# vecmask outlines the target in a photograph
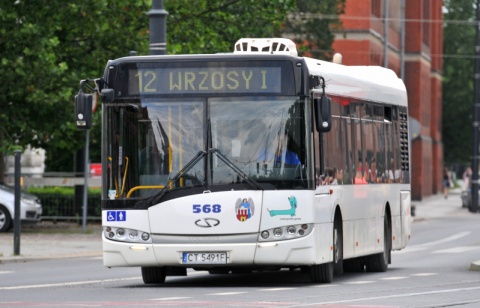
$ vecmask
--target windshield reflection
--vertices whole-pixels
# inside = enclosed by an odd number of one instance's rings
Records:
[[[303,104],[289,98],[288,99],[248,100],[216,98],[210,100],[210,116],[212,123],[212,145],[222,153],[241,170],[250,177],[260,183],[271,183],[277,186],[281,184],[280,181],[293,180],[302,176],[302,169],[305,162],[305,152],[304,141],[305,137]],[[213,174],[212,183],[217,184],[238,183],[238,175],[219,159],[213,158]]]
[[[106,120],[110,122],[108,126],[106,151],[108,155],[109,165],[106,183],[110,192],[114,192],[115,198],[133,198],[153,196],[159,192],[191,187],[202,187],[206,189],[229,189],[228,186],[241,184],[244,189],[289,189],[308,186],[305,178],[307,163],[305,144],[305,119],[304,104],[300,101],[289,98],[254,98],[225,98],[180,100],[168,99],[144,100],[121,105],[117,103],[106,108]]]

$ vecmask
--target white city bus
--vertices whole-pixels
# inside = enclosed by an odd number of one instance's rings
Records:
[[[297,56],[294,43],[286,39],[240,39],[231,54],[150,56],[132,56],[109,61],[103,78],[96,80],[96,91],[101,92],[103,117],[102,156],[102,190],[103,260],[106,267],[140,267],[144,283],[164,283],[166,276],[186,275],[188,268],[207,271],[212,274],[262,270],[301,269],[314,282],[332,282],[333,275],[348,271],[385,271],[391,261],[391,251],[405,248],[411,232],[408,115],[405,85],[393,71],[379,67],[353,67]],[[89,83],[85,79],[76,98],[76,121],[80,128],[89,128],[91,95],[83,93],[82,87]]]

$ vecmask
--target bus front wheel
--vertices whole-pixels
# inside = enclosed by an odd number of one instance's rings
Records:
[[[328,263],[316,265],[312,265],[310,268],[310,278],[313,283],[329,283],[333,282],[334,270],[336,274],[343,274],[343,240],[342,221],[341,216],[335,215],[333,230],[333,248],[332,246],[333,261]]]
[[[145,284],[163,284],[165,281],[166,275],[166,271],[165,267],[141,267],[141,271],[143,280]]]
[[[310,278],[313,283],[330,283],[333,281],[333,277],[334,267],[333,262],[328,262],[330,263],[320,264],[310,266]]]
[[[366,261],[366,268],[368,272],[383,272],[387,271],[389,262],[392,244],[391,230],[387,214],[384,218],[384,251],[381,253],[369,256]]]

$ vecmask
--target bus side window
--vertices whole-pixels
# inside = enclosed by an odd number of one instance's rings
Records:
[[[341,109],[340,99],[333,97],[331,100],[331,111],[332,115],[331,126],[331,131],[324,133],[317,133],[319,140],[319,144],[315,146],[321,151],[319,159],[321,160],[319,164],[316,163],[316,174],[317,186],[322,185],[335,185],[342,184],[344,181],[343,175],[346,168],[345,157],[345,138],[341,115]]]

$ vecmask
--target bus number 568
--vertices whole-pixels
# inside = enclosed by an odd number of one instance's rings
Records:
[[[193,213],[220,213],[221,211],[221,205],[217,204],[209,205],[211,204],[200,205],[202,204],[193,204],[192,209],[193,207]]]

